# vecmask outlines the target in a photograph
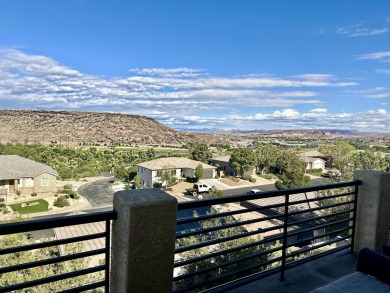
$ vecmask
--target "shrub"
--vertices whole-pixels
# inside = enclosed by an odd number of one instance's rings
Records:
[[[192,183],[196,183],[198,179],[196,177],[192,178],[193,177],[187,177],[186,180],[187,182]]]
[[[153,184],[153,188],[161,188],[162,187],[162,183],[156,182],[154,183]]]
[[[61,191],[62,193],[67,194],[70,198],[74,199],[78,199],[80,198],[76,191],[64,189],[64,190]]]
[[[69,183],[70,184],[65,184],[63,187],[64,190],[72,190],[73,189],[73,185]]]
[[[0,208],[5,208],[6,206],[6,204],[4,203],[0,203]]]
[[[135,172],[133,171],[131,171],[128,176],[128,178],[130,181],[134,179],[134,178],[137,174],[136,170]]]
[[[250,181],[252,178],[252,176],[247,174],[244,174],[242,177],[242,179]]]
[[[68,195],[64,195],[65,199],[69,199],[71,197]]]
[[[212,198],[222,197],[224,194],[225,193],[221,190],[216,189],[214,186],[213,187],[210,193],[209,192],[209,197]]]
[[[56,193],[54,195],[55,197],[59,197],[57,196],[60,194]]]
[[[4,198],[0,198],[0,202],[5,202],[5,199]]]
[[[321,173],[323,170],[320,168],[316,169],[307,169],[306,172],[309,173]]]
[[[217,175],[216,174],[215,179],[219,179],[220,177]]]
[[[250,180],[250,182],[255,183],[257,181],[255,177],[254,179],[253,176]]]
[[[67,195],[63,196],[59,196],[54,202],[53,205],[58,207],[62,207],[69,206],[70,204],[66,197],[66,196],[70,197]]]
[[[34,192],[32,193],[31,194],[32,198],[33,197],[37,196],[37,194],[38,193]]]

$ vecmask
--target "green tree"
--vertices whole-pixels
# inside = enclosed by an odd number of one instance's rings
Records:
[[[256,159],[255,154],[252,149],[248,148],[239,148],[234,150],[230,158],[229,162],[232,167],[239,170],[239,173],[241,177],[243,176],[244,172],[244,171],[248,171],[252,169],[256,164]]]
[[[135,183],[136,188],[141,188],[142,184],[141,183],[141,179],[138,175],[136,176],[135,176],[133,180],[134,180],[134,185]]]
[[[204,174],[204,170],[202,165],[203,164],[199,163],[196,168],[195,171],[195,176],[197,179],[198,180],[202,178]]]
[[[36,267],[29,269],[0,274],[0,288],[18,283],[21,283],[52,276],[89,268],[89,258],[80,258],[74,260]],[[45,259],[58,257],[59,253],[59,246],[53,246],[35,250],[31,250],[10,254],[0,255],[0,263],[6,266],[11,266],[19,264],[33,262]],[[32,287],[23,292],[39,293],[44,292],[56,292],[73,288],[80,287],[87,284],[99,281],[103,278],[103,273],[96,273],[72,278],[54,282]],[[34,244],[34,240],[28,237],[22,232],[17,234],[6,235],[0,237],[0,248],[15,247]],[[64,246],[62,255],[74,254],[84,251],[82,244],[68,244]],[[89,292],[103,292],[99,289],[95,289]],[[40,241],[48,241],[45,238]]]
[[[268,173],[271,167],[275,167],[278,159],[279,158],[279,154],[280,152],[277,147],[271,144],[266,144],[261,146],[256,149],[256,153],[257,165],[259,166],[261,174]]]
[[[162,184],[166,189],[169,185],[171,185],[177,181],[176,175],[176,171],[172,166],[166,165],[168,166],[164,166],[163,169],[162,169],[157,172],[157,176],[160,177]]]
[[[156,153],[154,149],[152,148],[148,149],[147,148],[146,155],[149,160],[153,160],[156,159],[157,155],[156,157]]]
[[[115,166],[114,169],[115,178],[121,179],[124,178],[128,178],[129,176],[129,172],[125,166]]]
[[[183,261],[204,255],[208,255],[224,251],[228,251],[236,247],[240,247],[248,245],[249,247],[220,255],[215,256],[193,263],[183,266],[182,269],[187,273],[193,272],[218,265],[231,262],[231,264],[214,270],[211,270],[206,273],[195,276],[194,279],[181,282],[177,285],[181,286],[194,283],[201,283],[202,281],[211,279],[215,277],[250,266],[258,264],[281,256],[282,251],[277,251],[258,256],[258,254],[266,250],[271,250],[282,246],[278,241],[273,245],[270,244],[266,245],[262,244],[249,246],[263,239],[260,235],[245,237],[223,242],[216,245],[208,246],[195,249],[182,253],[177,256],[178,260]],[[215,239],[221,239],[239,235],[247,232],[241,227],[233,227],[201,234],[185,238],[180,239],[176,241],[176,247],[181,247],[209,241]],[[237,221],[232,217],[225,217],[221,218],[217,218],[200,222],[201,228],[203,229],[235,223]],[[245,276],[275,267],[280,266],[280,261],[275,262],[240,274],[236,274],[230,277],[229,281]],[[287,251],[290,252],[297,250],[296,247],[292,247]],[[245,257],[248,259],[241,261],[236,261]],[[197,217],[197,213],[194,211],[194,217]],[[224,278],[223,283],[228,282]],[[206,287],[198,290],[206,289]]]
[[[190,150],[190,158],[207,164],[211,158],[212,154],[208,149],[208,148],[206,144],[201,144],[195,143],[191,145]]]
[[[279,180],[275,181],[275,188],[280,189],[278,190],[296,188],[310,186],[310,178],[309,176],[305,176],[303,173],[299,172],[293,172],[285,174],[279,176]]]
[[[353,166],[351,163],[351,158],[354,150],[355,150],[353,146],[347,142],[343,141],[339,141],[334,145],[324,145],[319,148],[320,152],[324,153],[331,161],[331,165],[341,171],[344,177],[349,179],[352,178]]]
[[[282,150],[276,164],[282,174],[279,178],[275,183],[275,187],[278,189],[284,189],[297,188],[311,185],[310,184],[310,177],[304,175],[303,170],[303,163],[300,159],[295,151],[287,150]]]

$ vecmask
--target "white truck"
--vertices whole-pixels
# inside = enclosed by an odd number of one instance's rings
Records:
[[[201,193],[210,193],[212,189],[211,187],[205,184],[198,183],[193,185],[193,188],[186,189],[187,193],[190,194],[195,197],[196,197],[197,195],[198,199],[203,199],[203,195],[202,197]]]

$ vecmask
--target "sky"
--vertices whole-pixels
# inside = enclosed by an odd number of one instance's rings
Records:
[[[237,129],[243,130],[304,129],[339,129],[390,133],[390,2],[386,0],[301,1],[221,0],[159,0],[126,1],[74,0],[61,1],[53,0],[0,0],[0,109],[34,109],[115,112],[148,116],[174,129],[189,130]]]

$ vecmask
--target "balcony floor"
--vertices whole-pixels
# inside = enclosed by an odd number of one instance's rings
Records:
[[[301,293],[310,291],[331,281],[356,270],[356,254],[350,254],[347,249],[331,255],[327,256],[286,271],[285,276],[286,280],[282,282],[279,279],[279,275],[274,275],[246,285],[236,289],[227,292],[231,293],[262,292],[293,293]]]

